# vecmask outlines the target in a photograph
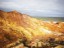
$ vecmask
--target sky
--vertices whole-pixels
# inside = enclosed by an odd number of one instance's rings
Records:
[[[38,17],[64,17],[64,0],[0,0],[0,10],[9,11],[18,10],[16,11],[20,12],[24,14],[27,14],[31,16]]]

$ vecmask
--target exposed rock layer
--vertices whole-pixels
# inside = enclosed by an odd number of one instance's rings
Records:
[[[41,40],[45,42],[51,39],[51,38],[58,41],[63,41],[64,43],[64,22],[55,23],[53,22],[47,22],[36,19],[24,14],[22,14],[18,12],[14,11],[10,12],[5,12],[0,10],[0,47],[2,48],[6,48],[10,46],[12,45],[10,44],[13,44],[21,40],[21,41],[25,41],[29,43],[27,43],[28,45],[26,46],[32,46],[33,45],[32,42],[39,42]]]

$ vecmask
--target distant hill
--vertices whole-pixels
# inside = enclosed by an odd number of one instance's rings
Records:
[[[64,17],[35,17],[35,18],[47,21],[64,21]]]

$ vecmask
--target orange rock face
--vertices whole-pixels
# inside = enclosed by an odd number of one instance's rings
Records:
[[[48,38],[52,38],[64,41],[64,22],[55,23],[53,22],[48,21],[50,22],[48,22],[39,20],[35,18],[33,18],[27,15],[23,14],[20,13],[16,11],[8,12],[0,11],[0,46],[1,48],[5,48],[6,45],[7,47],[7,45],[17,41],[20,39],[24,40],[24,39],[30,42],[34,42],[38,39],[39,40],[43,38],[45,39],[43,40],[48,40]]]

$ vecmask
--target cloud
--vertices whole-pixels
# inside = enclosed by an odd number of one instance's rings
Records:
[[[18,1],[20,0],[0,0],[0,2],[13,2]]]
[[[0,2],[0,8],[19,8],[20,6],[14,2]]]
[[[47,0],[49,1],[45,0],[47,1],[42,0],[38,1],[40,0],[20,0],[22,1],[18,2],[17,3],[22,6],[23,4],[25,8],[38,9],[58,9],[57,3],[52,1],[53,0]]]
[[[38,16],[36,15],[40,16],[38,15],[42,16],[43,15],[48,16],[46,15],[51,16],[56,16],[61,15],[59,16],[64,16],[64,4],[63,0],[62,1],[58,0],[7,0],[3,1],[5,0],[0,0],[0,8],[4,8],[5,10],[5,8],[10,9],[17,10],[23,13],[24,13],[28,14],[32,16],[33,15],[34,16]]]

